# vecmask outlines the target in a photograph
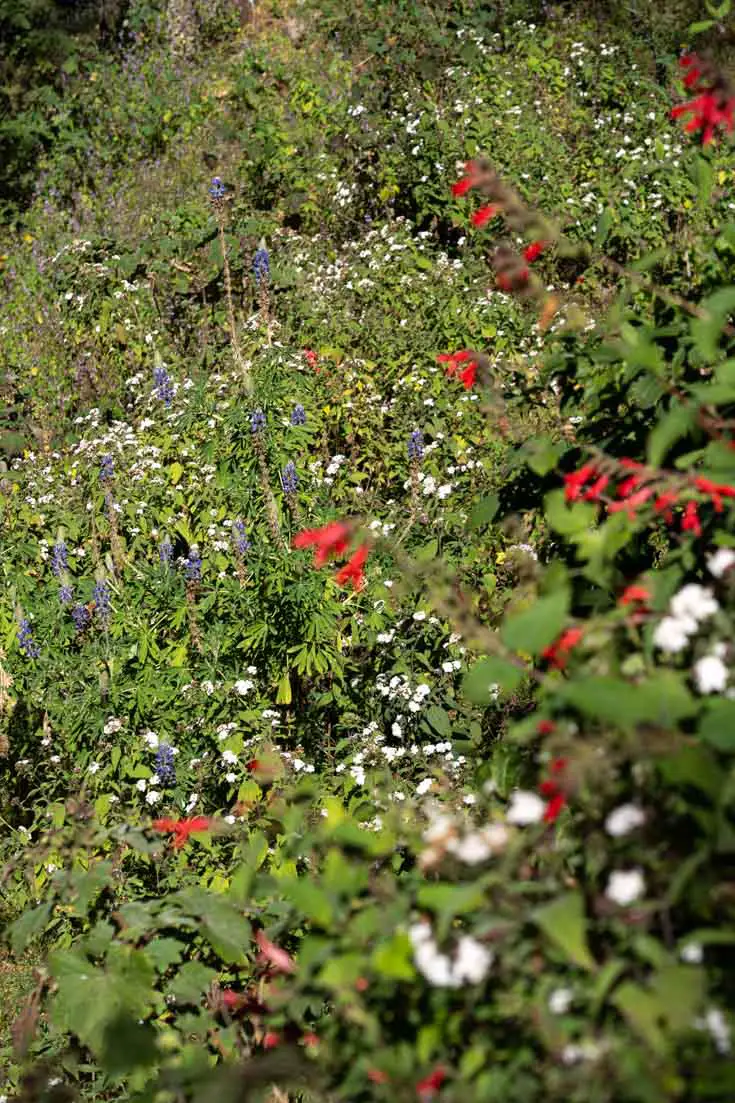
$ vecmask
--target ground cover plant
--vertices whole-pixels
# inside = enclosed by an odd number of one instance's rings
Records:
[[[30,74],[0,141],[16,140],[0,240],[0,442],[0,772],[3,1031],[0,1094],[8,1100],[263,1101],[270,1103],[564,1101],[626,1103],[731,1099],[735,885],[733,614],[735,606],[735,256],[732,21],[729,5],[615,5],[416,3],[132,3],[112,35],[73,27],[63,40],[64,80],[51,83],[18,22],[0,27]]]

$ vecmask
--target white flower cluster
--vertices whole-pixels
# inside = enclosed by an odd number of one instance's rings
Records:
[[[464,984],[479,984],[484,980],[493,962],[493,952],[472,936],[464,935],[459,938],[454,955],[450,956],[441,952],[433,936],[432,928],[428,922],[422,921],[411,926],[409,930],[409,937],[413,947],[415,964],[424,977],[435,987],[460,988]]]
[[[684,586],[671,600],[669,607],[669,614],[660,621],[653,634],[653,641],[656,646],[667,653],[678,653],[687,647],[692,636],[696,634],[702,622],[715,614],[719,610],[719,605],[711,590],[696,583],[691,583]]]
[[[477,865],[504,851],[510,837],[510,833],[505,825],[498,823],[492,823],[480,828],[473,828],[463,831],[454,817],[442,812],[436,815],[424,832],[423,837],[428,846],[422,853],[419,860],[423,869],[430,868],[438,864],[448,852],[466,865]]]

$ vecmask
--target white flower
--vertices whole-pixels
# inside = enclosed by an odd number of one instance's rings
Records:
[[[680,957],[683,962],[690,964],[700,964],[703,960],[703,948],[700,943],[690,942],[683,947],[680,952]]]
[[[436,987],[458,987],[458,983],[453,974],[451,960],[445,955],[441,954],[433,941],[429,940],[416,948],[414,952],[415,965],[428,981]]]
[[[88,773],[93,775],[97,773],[101,767],[99,763],[95,762],[91,762],[88,767]]]
[[[244,696],[254,687],[254,683],[249,679],[240,679],[235,683],[233,688],[238,695]]]
[[[459,982],[463,981],[473,984],[480,983],[485,977],[493,961],[493,955],[491,951],[471,936],[463,936],[459,939],[456,957],[453,964],[453,976]]]
[[[214,686],[212,682],[207,680],[201,683],[201,689],[205,694],[210,695],[214,692]]]
[[[628,906],[645,893],[645,881],[641,869],[633,869],[626,871],[615,871],[610,875],[605,893],[608,899],[621,906]]]
[[[693,672],[695,683],[700,693],[722,692],[726,686],[728,674],[727,669],[721,659],[715,655],[708,655],[698,660],[694,665]]]
[[[426,612],[422,611],[418,611],[413,614],[413,620],[418,621],[422,621],[426,619]]]
[[[147,785],[147,780],[142,778],[136,782],[135,787],[137,791],[142,792],[146,791]]]
[[[572,1003],[573,997],[573,993],[571,989],[565,988],[557,988],[552,991],[549,997],[548,1004],[549,1010],[554,1014],[561,1015],[566,1013]]]
[[[669,653],[677,653],[682,650],[688,645],[690,636],[696,629],[696,623],[689,618],[681,619],[667,615],[658,624],[653,634],[653,642],[658,648]]]
[[[670,610],[676,619],[692,619],[698,624],[718,611],[719,605],[711,590],[696,583],[690,583],[683,587],[672,599],[670,603]]]
[[[431,788],[433,784],[433,778],[425,778],[417,785],[416,790],[416,795],[422,796],[428,792]]]
[[[448,848],[459,860],[469,865],[479,864],[487,860],[492,854],[492,850],[488,842],[480,832],[472,832],[460,840],[450,840]]]
[[[237,775],[232,772],[228,772],[225,776],[225,780],[230,784],[234,784],[237,779]]]
[[[227,764],[236,764],[238,760],[237,755],[231,750],[227,749],[222,752],[222,761]]]
[[[146,794],[146,802],[151,805],[155,804],[159,801],[161,797],[161,793],[157,790],[151,789]]]
[[[716,578],[721,578],[735,563],[735,551],[729,548],[720,548],[707,558],[706,562],[709,572]]]
[[[609,813],[605,821],[605,829],[610,836],[619,837],[626,835],[641,825],[645,822],[645,813],[636,804],[628,803],[620,806]]]
[[[114,717],[110,717],[104,726],[103,731],[105,735],[113,734],[119,731],[122,727],[122,721]]]
[[[143,741],[152,749],[157,749],[159,744],[159,737],[153,730],[148,730],[143,733]]]
[[[593,1041],[589,1040],[581,1043],[570,1043],[564,1046],[561,1052],[561,1058],[564,1064],[569,1065],[576,1064],[584,1060],[594,1060],[600,1055],[601,1047]]]
[[[535,793],[529,791],[515,790],[511,795],[511,801],[506,813],[507,822],[516,825],[523,826],[540,822],[545,810],[545,802]]]
[[[731,1049],[731,1034],[729,1025],[721,1010],[717,1008],[710,1008],[705,1014],[703,1022],[704,1027],[709,1031],[714,1041],[715,1046],[719,1053],[724,1054],[729,1053]]]

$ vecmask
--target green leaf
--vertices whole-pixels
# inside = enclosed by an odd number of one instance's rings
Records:
[[[372,956],[371,963],[376,972],[384,977],[394,980],[414,980],[416,973],[412,960],[413,955],[411,942],[407,934],[400,932],[395,935],[387,942],[377,947]]]
[[[662,1056],[666,1053],[667,1047],[666,1038],[661,1029],[664,1009],[657,998],[638,985],[631,982],[626,982],[618,987],[610,1000],[626,1019],[633,1030],[658,1054]]]
[[[699,353],[706,362],[714,360],[718,356],[720,338],[725,324],[735,307],[735,285],[720,288],[701,302],[699,307],[708,316],[693,318],[690,322],[692,338]]]
[[[536,910],[533,915],[533,919],[546,935],[564,954],[570,961],[584,969],[594,971],[597,967],[587,945],[584,903],[581,893],[576,891],[565,894],[551,903]]]
[[[186,948],[184,943],[171,937],[157,937],[146,944],[146,953],[159,973],[165,973],[171,965],[180,961]]]
[[[283,884],[284,894],[296,909],[313,922],[327,930],[333,922],[333,906],[327,895],[313,883],[300,879],[293,879]]]
[[[656,467],[660,466],[672,446],[680,439],[687,434],[694,424],[696,415],[696,411],[693,407],[676,404],[659,420],[649,437],[647,452],[648,463]]]
[[[451,735],[451,722],[448,714],[445,709],[435,705],[427,709],[423,717],[427,724],[438,734],[442,736],[447,736]]]
[[[481,498],[475,505],[470,516],[469,523],[470,529],[479,529],[490,523],[496,515],[499,507],[499,496],[493,492]]]
[[[201,932],[218,955],[227,963],[243,965],[247,962],[246,950],[250,947],[252,939],[252,931],[250,923],[227,901],[215,895],[208,895],[206,904],[203,908],[201,914],[202,921]]]
[[[428,909],[445,918],[468,913],[483,906],[484,898],[484,887],[479,883],[460,885],[442,883],[422,885],[418,892],[418,903],[423,907]]]
[[[127,1076],[136,1069],[148,1068],[155,1064],[159,1054],[155,1028],[150,1024],[137,1022],[124,1014],[120,1014],[107,1023],[102,1036],[101,1051],[99,1057],[102,1068],[112,1076]]]
[[[487,705],[494,697],[496,685],[500,687],[503,691],[512,692],[520,683],[523,677],[523,671],[507,660],[494,657],[488,657],[478,660],[465,676],[462,683],[462,691],[465,697],[474,704]]]
[[[563,489],[558,489],[547,494],[544,500],[544,506],[547,519],[551,527],[561,535],[570,536],[591,528],[595,523],[597,516],[597,508],[590,503],[577,502],[570,505],[566,503]]]
[[[25,912],[9,926],[8,930],[10,937],[12,951],[15,956],[21,955],[31,940],[41,934],[46,927],[50,917],[52,906],[50,902],[45,902]]]
[[[217,976],[216,971],[197,961],[191,961],[184,964],[167,988],[167,993],[173,995],[179,1003],[198,1004]]]
[[[672,671],[661,670],[637,684],[609,676],[594,676],[560,686],[557,691],[562,698],[585,715],[606,721],[620,728],[632,728],[639,724],[655,724],[664,727],[676,727],[680,721],[695,714],[700,706],[685,687],[681,678]]]
[[[178,484],[183,474],[184,470],[183,466],[177,461],[172,463],[169,470],[171,481],[174,485]]]
[[[724,752],[735,753],[735,701],[717,699],[707,703],[705,712],[700,721],[698,732],[699,737],[705,742]]]
[[[569,606],[569,596],[567,590],[563,589],[537,600],[531,607],[506,619],[501,628],[501,638],[509,649],[538,655],[558,637],[567,617]]]
[[[278,685],[276,697],[276,703],[288,705],[292,700],[292,693],[289,675],[287,670],[281,678]]]

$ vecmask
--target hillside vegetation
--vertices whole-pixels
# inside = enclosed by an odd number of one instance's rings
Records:
[[[69,21],[61,3],[0,3],[3,89],[0,93],[0,851],[5,952],[0,965],[0,1100],[157,1103],[658,1103],[732,1100],[735,939],[735,256],[733,22],[729,4],[567,4],[397,0],[91,4]]]

